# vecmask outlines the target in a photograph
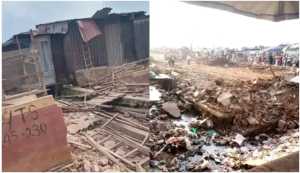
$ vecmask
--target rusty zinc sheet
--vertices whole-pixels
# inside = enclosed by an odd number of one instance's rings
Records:
[[[102,34],[101,33],[99,29],[95,23],[94,20],[79,20],[77,21],[79,30],[82,38],[85,43],[86,43],[90,40],[98,35]]]
[[[38,34],[63,34],[67,33],[68,29],[68,23],[67,21],[65,22],[61,22],[48,24],[42,25],[37,26],[37,30]]]

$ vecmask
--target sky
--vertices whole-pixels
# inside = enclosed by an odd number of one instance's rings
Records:
[[[274,22],[252,18],[220,10],[196,6],[182,2],[151,1],[150,6],[151,15],[150,34],[150,47],[152,48],[164,46],[171,47],[178,47],[185,46],[189,47],[193,44],[193,48],[200,47],[206,47],[210,48],[215,47],[219,47],[240,48],[247,45],[249,47],[261,45],[268,46],[276,46],[283,42],[298,43],[300,27],[299,26],[299,19],[280,22]]]
[[[61,1],[49,1],[45,2],[41,1],[18,1],[20,2],[12,1],[2,1],[2,42],[7,40],[14,35],[19,33],[28,31],[31,29],[36,29],[36,25],[44,23],[77,18],[87,18],[92,16],[96,11],[101,9],[105,7],[111,7],[113,13],[127,12],[142,11],[146,11],[149,16],[149,2],[143,1],[126,1]]]

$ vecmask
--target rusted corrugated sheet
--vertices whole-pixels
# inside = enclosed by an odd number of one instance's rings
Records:
[[[80,69],[84,69],[85,67],[83,56],[81,41],[82,39],[76,22],[70,22],[68,28],[68,32],[64,35],[63,42],[64,48],[64,52],[66,63],[66,69],[68,73],[73,73]]]
[[[83,56],[82,47],[81,43],[82,39],[76,22],[71,22],[68,27],[69,27],[68,31],[64,36],[63,40],[64,50],[65,59],[66,61],[67,73],[73,73],[81,69],[85,69],[85,66]],[[88,42],[91,53],[92,63],[93,61],[93,66],[96,67],[100,66],[107,65],[107,61],[105,47],[105,43],[103,34],[99,35],[98,35],[92,39]]]
[[[147,18],[136,19],[132,22],[134,22],[135,42],[135,46],[137,51],[138,59],[140,60],[144,59],[149,58],[149,17]]]
[[[108,24],[104,26],[105,36],[106,46],[107,52],[108,64],[109,66],[120,65],[123,63],[122,52],[121,36],[120,25],[119,23],[114,23],[116,24]]]
[[[67,33],[68,29],[68,23],[66,20],[65,22],[51,23],[52,24],[39,25],[37,26],[37,30],[38,34],[63,34]]]
[[[2,52],[8,52],[16,50],[19,50],[15,36],[13,37],[4,43],[2,45]],[[29,48],[31,43],[30,35],[19,35],[18,37],[20,44],[21,49]]]
[[[66,62],[65,59],[63,44],[63,36],[65,35],[59,34],[53,34],[55,35],[50,35],[50,40],[52,53],[54,68],[56,76],[56,79],[58,82],[67,80]]]
[[[103,66],[107,66],[108,64],[107,54],[106,47],[104,29],[104,25],[103,23],[99,21],[95,21],[95,22],[99,29],[102,34],[97,36],[89,41],[89,45],[91,53],[93,64],[96,67]]]
[[[79,30],[81,34],[82,38],[86,44],[89,40],[90,40],[96,36],[101,34],[101,33],[94,21],[95,20],[79,20],[77,21]]]
[[[126,60],[127,58],[127,62],[132,62],[137,60],[136,52],[135,48],[134,39],[134,31],[133,22],[131,21],[127,22],[125,22],[121,23],[121,40],[123,48],[123,59]]]

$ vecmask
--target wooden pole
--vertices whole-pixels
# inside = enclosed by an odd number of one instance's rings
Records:
[[[28,79],[26,66],[24,60],[25,56],[24,58],[23,56],[20,44],[18,37],[17,35],[16,37],[17,43],[20,54],[22,58],[21,57],[23,70],[25,77],[26,75],[26,80],[25,78],[27,90],[29,92],[31,89],[29,85],[29,83]]]
[[[42,87],[42,88],[44,91],[44,95],[47,95],[47,91],[45,85],[44,78],[44,74],[41,68],[40,63],[40,59],[38,54],[37,52],[36,60],[35,60],[40,76]],[[37,51],[36,46],[35,40],[34,37],[33,32],[34,31],[30,30],[31,44],[31,48],[36,51]]]

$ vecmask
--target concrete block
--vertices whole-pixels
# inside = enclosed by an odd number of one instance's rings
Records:
[[[34,100],[30,100],[25,103],[18,104],[5,107],[2,108],[2,171],[15,172],[42,172],[59,165],[70,162],[72,159],[70,149],[67,143],[67,129],[64,121],[61,107],[56,105],[52,96],[48,96],[40,98]]]

